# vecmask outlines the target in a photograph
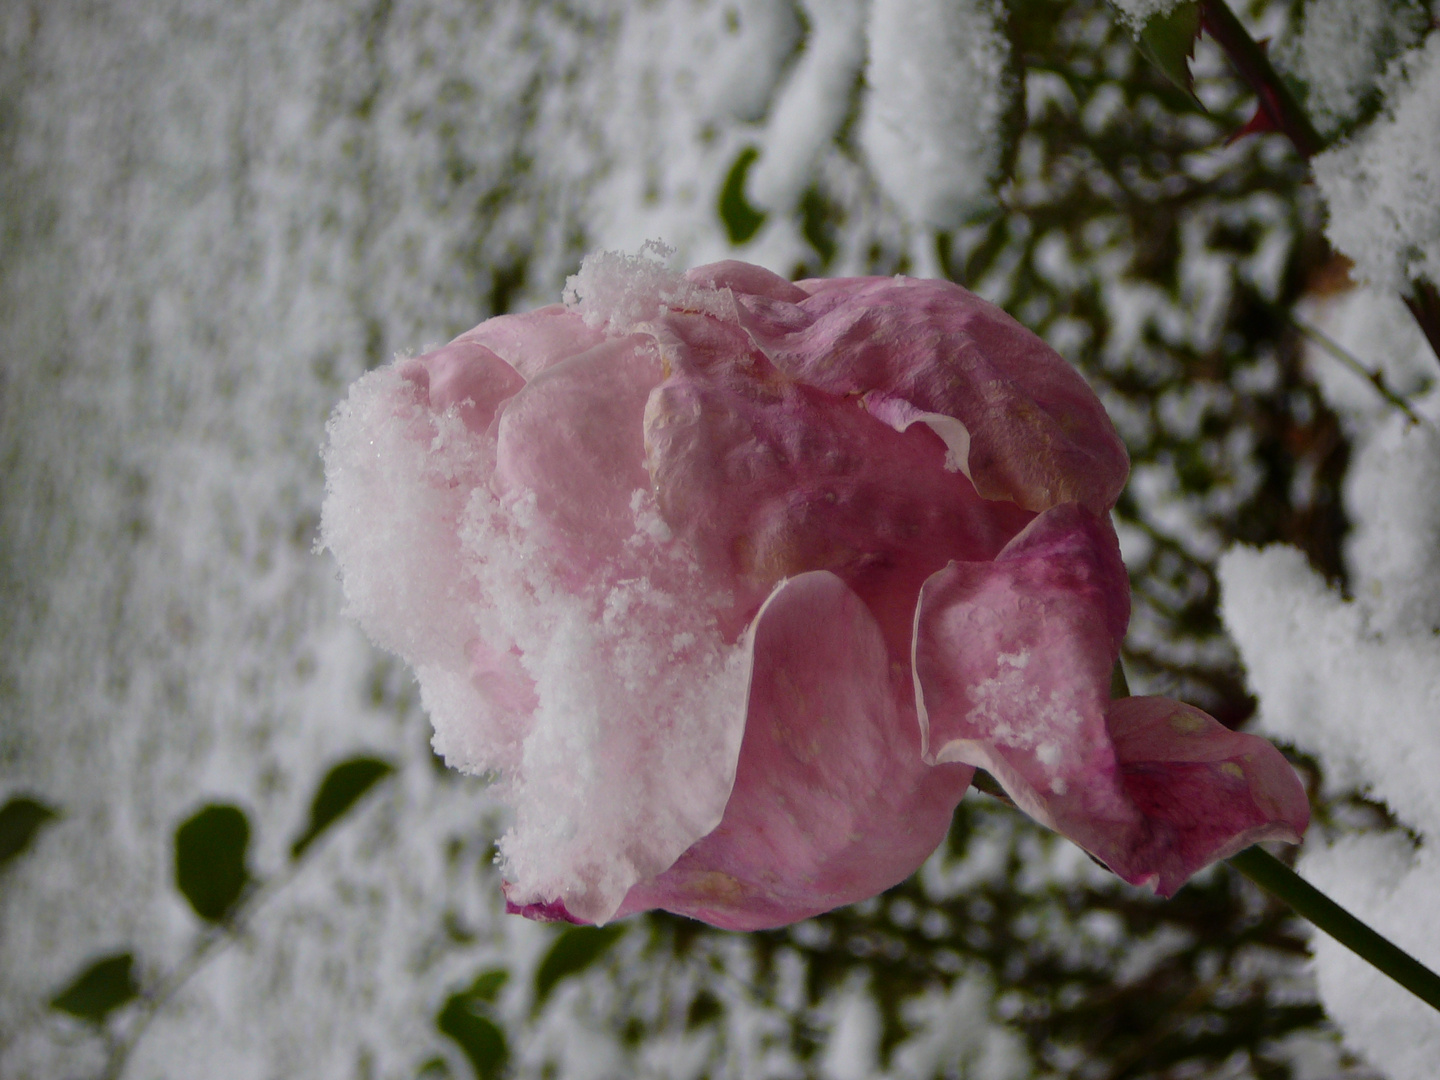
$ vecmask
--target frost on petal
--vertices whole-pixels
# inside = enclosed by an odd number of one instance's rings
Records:
[[[861,398],[837,396],[788,379],[751,346],[740,328],[702,317],[671,314],[664,322],[671,376],[651,394],[646,414],[646,450],[659,506],[669,526],[692,546],[705,566],[746,590],[736,598],[746,619],[778,580],[811,570],[832,570],[863,598],[880,621],[896,659],[907,660],[915,598],[923,581],[953,557],[988,561],[1032,516],[1012,504],[981,499],[965,476],[947,468],[947,448],[924,424],[903,432],[871,415]]]
[[[467,631],[481,640],[484,661],[527,679],[490,684],[492,695],[506,689],[526,713],[519,741],[510,750],[496,789],[515,810],[514,825],[499,843],[510,903],[536,917],[563,910],[576,921],[606,922],[634,883],[659,873],[719,822],[730,793],[743,732],[749,651],[722,638],[713,613],[717,605],[692,558],[662,527],[652,501],[642,490],[631,495],[630,532],[614,564],[577,585],[565,565],[545,556],[544,531],[535,524],[535,493],[500,494],[483,487],[474,492],[460,533],[477,596]],[[450,709],[430,690],[439,683],[432,672],[419,672],[436,730],[436,745],[450,764],[471,772],[492,765],[494,755],[475,760],[466,756],[492,734],[468,711]]]
[[[377,643],[415,663],[462,663],[464,643],[456,640],[450,627],[465,620],[463,555],[457,534],[470,489],[487,481],[493,466],[493,441],[473,432],[456,413],[436,412],[429,404],[427,368],[410,361],[412,377],[405,377],[406,363],[379,368],[356,382],[327,425],[326,496],[322,509],[321,539],[340,563],[348,608]]]
[[[1021,808],[1098,857],[1125,880],[1171,895],[1198,869],[1261,839],[1297,840],[1309,819],[1305,796],[1293,771],[1274,748],[1258,737],[1230,732],[1200,710],[1161,698],[1108,699],[1108,680],[1128,618],[1128,581],[1109,522],[1070,503],[1042,515],[991,564],[955,563],[926,582],[917,612],[914,668],[927,756],[934,761],[961,761],[990,771]]]
[[[349,606],[373,639],[413,665],[435,730],[434,746],[450,765],[469,773],[501,772],[495,789],[515,810],[514,826],[499,844],[512,903],[533,916],[605,921],[635,882],[659,873],[720,820],[730,792],[743,731],[749,651],[722,636],[713,613],[726,602],[663,523],[648,492],[642,434],[644,401],[660,370],[653,348],[628,338],[607,341],[547,366],[516,394],[518,375],[491,347],[461,340],[425,357],[378,370],[357,383],[330,423],[323,536],[341,564]],[[498,410],[500,423],[482,423],[481,409]]]
[[[1111,702],[1107,715],[1108,728],[1119,761],[1124,790],[1145,817],[1144,842],[1138,846],[1121,844],[1090,850],[1124,877],[1158,875],[1157,892],[1170,896],[1194,871],[1265,839],[1298,844],[1309,822],[1309,807],[1305,791],[1293,768],[1273,745],[1258,736],[1233,732],[1197,708],[1160,697],[1128,697]]]
[[[880,628],[863,603],[837,576],[823,571],[802,574],[781,584],[763,606],[753,629],[754,656],[746,727],[732,796],[721,823],[664,873],[633,888],[620,913],[659,907],[731,929],[756,929],[783,925],[881,892],[911,874],[942,840],[973,770],[952,765],[933,768],[921,762],[914,713],[907,705],[906,671],[890,660]]]
[[[950,282],[905,278],[858,278],[799,282],[811,296],[799,306],[805,319],[748,320],[746,327],[779,371],[834,395],[873,393],[909,403],[917,413],[954,417],[969,434],[968,460],[961,466],[984,498],[1010,500],[1035,513],[1072,500],[1099,514],[1111,509],[1128,475],[1128,456],[1101,403],[1077,371],[1048,345],[1000,309]]]
[[[464,718],[452,726],[452,755],[476,772],[511,764],[525,729],[533,690],[507,639],[492,649],[482,641],[472,612],[482,599],[461,534],[475,491],[485,489],[493,472],[495,439],[488,426],[479,426],[452,401],[437,410],[430,365],[412,359],[371,372],[355,384],[328,424],[325,455],[327,490],[322,510],[321,538],[340,566],[349,611],[377,644],[396,653],[416,669],[427,708],[442,728],[442,717]],[[493,388],[509,385],[503,370],[486,380]],[[494,356],[477,362],[514,371]]]
[[[639,254],[631,256],[616,252],[598,252],[584,257],[579,273],[568,278],[564,295],[566,306],[587,326],[604,330],[613,337],[645,330],[668,309],[702,312],[724,321],[735,321],[736,307],[733,293],[668,268],[666,262],[674,249],[653,240],[642,245]]]
[[[535,523],[547,548],[566,565],[576,580],[601,571],[623,555],[624,543],[635,529],[630,500],[634,491],[648,487],[642,421],[649,390],[659,380],[659,365],[652,346],[638,336],[608,341],[543,371],[506,405],[499,422],[496,486],[501,493],[534,495]]]
[[[954,562],[928,579],[920,595],[914,633],[914,673],[926,759],[934,762],[961,761],[990,770],[1025,811],[1057,830],[1069,819],[1134,819],[1134,810],[1118,797],[1116,760],[1104,724],[1110,674],[1128,618],[1128,580],[1110,523],[1075,504],[1065,504],[1041,515],[992,562]]]

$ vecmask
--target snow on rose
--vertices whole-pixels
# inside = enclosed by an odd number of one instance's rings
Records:
[[[1288,763],[1263,739],[1230,732],[1200,710],[1162,698],[1109,699],[1109,679],[1129,617],[1129,584],[1108,516],[1129,472],[1125,451],[1097,398],[1070,365],[1002,311],[951,283],[896,277],[789,282],[759,267],[728,261],[677,274],[644,256],[591,256],[559,305],[488,320],[441,348],[372,372],[356,383],[330,423],[323,539],[339,560],[350,609],[376,641],[414,666],[440,754],[464,772],[492,773],[515,818],[500,844],[509,907],[533,917],[595,922],[658,907],[738,930],[782,925],[877,893],[908,876],[940,842],[977,765],[993,773],[1022,809],[1079,843],[1128,881],[1171,893],[1199,868],[1261,839],[1298,840],[1309,818],[1304,793]]]

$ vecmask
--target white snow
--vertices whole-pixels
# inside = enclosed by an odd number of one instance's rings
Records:
[[[1440,929],[1428,912],[1440,881],[1433,848],[1440,834],[1440,604],[1440,393],[1433,391],[1435,364],[1394,298],[1358,289],[1306,313],[1370,369],[1383,371],[1393,388],[1409,393],[1420,422],[1413,421],[1330,355],[1313,349],[1308,360],[1356,446],[1343,492],[1354,527],[1346,548],[1352,600],[1322,580],[1293,548],[1234,549],[1220,562],[1224,620],[1241,650],[1251,686],[1260,698],[1259,729],[1319,758],[1332,792],[1355,788],[1384,803],[1421,844],[1402,833],[1311,833],[1297,867],[1302,875],[1432,968],[1440,967]],[[1426,1080],[1440,1051],[1440,1022],[1433,1011],[1320,933],[1313,945],[1321,997],[1351,1044],[1393,1080]]]
[[[912,221],[940,228],[956,227],[992,208],[1003,165],[1006,114],[1014,107],[1018,81],[1009,69],[1010,47],[1003,30],[1006,11],[994,0],[875,0],[870,9],[867,86],[860,141],[883,188]]]
[[[1431,33],[1424,43],[1391,62],[1382,81],[1384,104],[1382,113],[1352,137],[1317,157],[1313,163],[1315,178],[1329,208],[1327,235],[1334,247],[1354,260],[1359,280],[1394,294],[1408,292],[1411,279],[1420,278],[1440,284],[1440,33]]]
[[[793,210],[812,177],[814,167],[850,111],[866,50],[864,0],[802,0],[801,5],[810,28],[806,47],[774,101],[761,143],[761,154],[750,175],[750,193],[757,206],[780,212]]]
[[[1311,0],[1305,6],[1298,32],[1278,39],[1272,54],[1278,66],[1301,81],[1305,89],[1304,106],[1320,133],[1330,135],[1358,116],[1374,88],[1386,60],[1414,44],[1425,30],[1428,20],[1424,6],[1416,0]]]
[[[1129,25],[1138,30],[1153,16],[1167,14],[1179,4],[1182,0],[1110,0]]]

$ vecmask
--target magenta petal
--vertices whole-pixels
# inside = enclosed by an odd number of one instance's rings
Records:
[[[1128,618],[1128,581],[1110,523],[1072,502],[1043,513],[991,562],[955,562],[935,574],[923,585],[916,614],[913,664],[927,761],[962,761],[993,773],[1023,810],[1055,829],[1070,818],[1134,819],[1133,808],[1117,796],[1118,771],[1104,723],[1110,674]]]
[[[1147,820],[1144,844],[1094,852],[1127,880],[1158,875],[1157,892],[1169,896],[1196,870],[1265,839],[1298,844],[1309,822],[1309,804],[1299,777],[1277,749],[1261,737],[1231,731],[1198,708],[1160,697],[1129,697],[1112,702],[1108,711],[1108,727],[1120,766],[1124,790]]]
[[[780,926],[878,893],[910,875],[942,840],[973,770],[957,766],[928,767],[921,763],[914,713],[905,705],[907,673],[891,664],[880,629],[864,604],[837,576],[823,571],[802,574],[779,585],[760,612],[753,631],[754,660],[747,721],[733,790],[720,826],[689,849],[669,870],[632,888],[618,914],[659,907],[733,930]]]
[[[963,466],[983,497],[1010,500],[1033,512],[1075,500],[1098,514],[1112,508],[1128,474],[1128,456],[1099,400],[1074,368],[1043,341],[997,307],[949,282],[906,278],[859,278],[799,282],[810,297],[798,305],[805,316],[803,328],[779,312],[769,328],[759,319],[747,320],[746,327],[780,371],[833,394],[873,394],[906,400],[917,412],[954,418],[968,433],[968,460]]]
[[[509,898],[513,887],[507,881],[501,886],[505,897],[505,914],[516,914],[536,922],[564,922],[583,925],[588,925],[585,921],[572,915],[567,909],[562,898],[544,902],[516,903]]]
[[[664,519],[721,581],[742,586],[737,599],[746,617],[780,579],[806,571],[831,570],[862,596],[881,623],[896,659],[908,657],[916,594],[926,578],[952,558],[990,559],[1029,521],[1032,516],[1012,504],[981,499],[965,476],[946,468],[947,450],[942,440],[922,424],[907,432],[874,417],[859,397],[839,397],[786,379],[753,349],[743,365],[733,362],[735,352],[751,348],[737,328],[700,316],[670,314],[666,321],[672,375],[650,395],[645,419],[647,460]]]
[[[1043,513],[991,563],[953,563],[924,585],[916,617],[914,668],[928,760],[964,762],[990,771],[1023,810],[1088,850],[1131,884],[1150,885],[1167,897],[1201,868],[1260,839],[1297,840],[1309,818],[1304,793],[1283,756],[1261,738],[1230,732],[1199,709],[1160,698],[1108,699],[1109,679],[1128,617],[1128,583],[1111,525],[1074,503]]]

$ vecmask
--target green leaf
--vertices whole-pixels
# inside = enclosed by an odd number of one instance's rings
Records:
[[[198,915],[211,922],[220,922],[231,912],[250,880],[245,862],[250,834],[249,823],[243,811],[233,806],[212,804],[203,808],[179,827],[175,833],[176,884]]]
[[[481,973],[465,994],[474,1000],[486,1002],[492,1002],[508,980],[509,972],[504,969],[492,969]]]
[[[108,1014],[136,997],[139,989],[133,978],[133,955],[127,952],[102,959],[93,963],[74,979],[70,985],[50,1001],[52,1007],[83,1019],[102,1023]]]
[[[687,1011],[686,1022],[687,1028],[694,1028],[710,1022],[723,1014],[723,1007],[718,999],[708,991],[702,990],[696,995]]]
[[[493,1080],[500,1075],[508,1056],[508,1048],[503,1030],[490,1019],[476,1011],[478,1003],[469,991],[450,996],[435,1020],[439,1031],[456,1042],[469,1060],[479,1080]]]
[[[1198,0],[1184,0],[1168,12],[1154,16],[1145,23],[1138,35],[1138,44],[1142,52],[1176,87],[1198,103],[1193,90],[1193,78],[1189,66],[1201,27],[1201,12]]]
[[[739,245],[751,239],[764,223],[766,215],[752,207],[746,199],[744,189],[750,166],[759,158],[759,150],[752,146],[744,149],[738,156],[726,177],[719,196],[718,212],[732,244]]]
[[[559,981],[590,967],[625,932],[622,926],[612,924],[603,927],[587,926],[574,926],[561,933],[539,966],[535,978],[536,995],[534,1008],[539,1009]]]
[[[333,767],[323,779],[312,802],[309,822],[305,830],[292,846],[292,858],[299,858],[321,833],[342,816],[378,782],[394,770],[391,764],[381,759],[361,756],[347,760]]]
[[[41,803],[25,797],[18,797],[8,801],[0,812],[0,868],[14,859],[25,851],[41,827],[58,816],[55,811]]]

